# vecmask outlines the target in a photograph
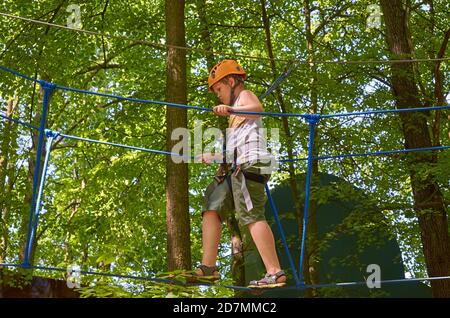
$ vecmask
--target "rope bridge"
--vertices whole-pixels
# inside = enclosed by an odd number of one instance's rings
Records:
[[[38,224],[42,201],[42,195],[45,185],[52,146],[54,139],[59,137],[112,146],[138,151],[163,155],[183,156],[176,153],[96,140],[70,135],[47,129],[46,122],[51,95],[53,91],[60,90],[126,101],[158,105],[188,109],[203,112],[212,112],[211,108],[128,97],[67,87],[30,77],[8,68],[0,65],[0,70],[4,71],[32,82],[39,83],[44,93],[42,102],[40,123],[38,127],[22,121],[8,117],[4,114],[0,113],[1,118],[38,131],[38,142],[36,150],[36,160],[34,172],[31,203],[24,259],[21,264],[0,263],[0,267],[11,267],[65,272],[67,269],[44,266],[37,266],[30,263],[30,256]],[[357,112],[330,114],[309,114],[265,112],[238,112],[234,111],[230,113],[278,117],[293,117],[303,119],[309,126],[308,156],[304,158],[284,159],[278,161],[282,163],[300,161],[307,161],[303,226],[300,250],[299,266],[298,271],[290,252],[275,204],[267,184],[265,188],[270,206],[295,280],[295,286],[284,287],[283,290],[295,289],[299,290],[311,288],[366,285],[366,282],[348,282],[328,284],[305,284],[303,273],[303,264],[305,249],[309,207],[312,164],[314,160],[321,160],[362,156],[372,156],[425,151],[433,151],[449,149],[450,145],[421,148],[359,153],[320,156],[314,157],[313,152],[315,129],[320,120],[330,118],[347,117],[425,111],[437,111],[450,109],[450,105],[429,107],[383,110],[373,110],[362,112]],[[172,284],[185,284],[179,281],[152,277],[145,277],[88,271],[79,271],[83,274],[150,281]],[[379,281],[384,284],[450,279],[450,276],[437,277],[389,280]],[[292,66],[276,79],[266,92],[261,95],[261,99],[267,96],[280,85],[283,80],[288,77],[292,70]],[[238,290],[249,291],[254,289],[242,286],[224,285],[196,284],[194,285],[217,286]],[[45,157],[41,167],[41,158],[45,140]],[[39,180],[39,173],[42,166],[42,173]]]

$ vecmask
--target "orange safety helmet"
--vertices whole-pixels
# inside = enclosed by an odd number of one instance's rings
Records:
[[[234,60],[223,60],[216,65],[212,68],[209,74],[208,80],[208,84],[209,90],[212,90],[212,86],[228,75],[234,74],[242,76],[244,81],[247,77],[245,70]]]

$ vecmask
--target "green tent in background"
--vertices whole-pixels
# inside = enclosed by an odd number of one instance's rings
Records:
[[[368,264],[376,264],[380,266],[381,272],[381,280],[402,279],[406,277],[399,247],[397,241],[388,237],[380,228],[371,229],[364,226],[364,217],[361,226],[355,226],[349,231],[341,231],[335,234],[321,250],[319,272],[320,284],[324,284],[340,282],[363,282],[371,273],[366,272]],[[431,288],[421,282],[396,283],[382,284],[380,289],[369,289],[366,285],[325,288],[321,288],[321,296],[326,297],[431,297]],[[283,184],[272,189],[272,195],[282,223],[292,256],[297,267],[299,262],[300,235],[294,217],[294,204],[288,184]],[[361,189],[357,191],[362,194],[358,198],[346,201],[332,199],[324,204],[318,204],[317,223],[318,239],[322,240],[354,212],[364,194]],[[260,278],[265,272],[261,259],[255,249],[246,244],[246,266],[245,270],[247,281]],[[267,202],[266,209],[266,217],[271,226],[277,242],[278,253],[283,269],[288,270],[288,286],[295,286],[287,256],[281,242],[280,235],[271,210]],[[303,297],[304,291],[285,289],[275,289],[263,293],[261,297]],[[343,180],[335,176],[326,174],[319,174],[319,188],[323,188],[335,184],[342,184]],[[376,238],[373,245],[360,246],[358,238],[369,233]],[[301,176],[298,184],[304,188],[304,176]],[[380,211],[378,217],[383,218]]]

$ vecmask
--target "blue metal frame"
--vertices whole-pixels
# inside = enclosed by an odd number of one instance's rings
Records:
[[[308,221],[308,217],[310,196],[310,187],[312,171],[313,154],[314,146],[314,136],[316,124],[320,120],[321,116],[317,114],[311,114],[306,116],[306,120],[309,124],[309,139],[308,154],[307,171],[305,185],[305,200],[304,204],[303,225],[303,229],[301,245],[300,251],[299,268],[299,279],[301,284],[305,285],[303,272],[304,268],[304,257],[306,245],[306,237]]]
[[[39,172],[40,174],[42,152],[44,140],[47,115],[48,111],[48,107],[51,95],[56,86],[57,85],[44,81],[39,81],[40,84],[44,92],[41,115],[39,130],[38,142],[36,154],[36,158],[33,179],[32,197],[29,216],[28,228],[24,259],[21,265],[26,268],[31,266],[30,259],[31,252],[32,248],[34,231],[33,230],[35,210],[38,204],[36,198],[38,190]]]
[[[276,206],[271,195],[270,190],[266,182],[265,188],[269,203],[276,222],[285,251],[288,258],[289,263],[292,270],[293,274],[296,284],[297,287],[300,287],[301,285],[297,271],[291,254],[289,248],[279,216],[277,211]]]

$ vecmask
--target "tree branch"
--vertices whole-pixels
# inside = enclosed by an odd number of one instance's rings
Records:
[[[442,41],[441,47],[438,53],[437,58],[440,59],[444,58],[444,57],[447,47],[450,37],[450,27],[446,32],[444,36],[443,43]],[[439,69],[441,64],[442,64],[442,61],[437,61],[436,64],[436,69]]]
[[[345,5],[336,11],[331,15],[326,17],[314,31],[313,34],[313,38],[315,38],[318,33],[334,18],[342,16],[341,13],[347,9],[352,4],[348,4],[346,5]]]
[[[89,67],[85,70],[77,72],[75,75],[82,75],[93,71],[97,72],[103,69],[109,69],[120,68],[123,66],[119,64],[108,64],[108,61],[105,62],[96,64]]]
[[[446,99],[443,92],[444,89],[443,86],[444,81],[442,71],[441,73],[440,67],[443,61],[436,61],[434,72],[435,84],[434,91],[435,99],[438,105],[447,105]],[[440,140],[439,135],[440,137],[441,116],[441,112],[437,111],[435,115],[432,128],[433,145],[437,146],[440,145]],[[450,27],[445,34],[444,38],[437,56],[438,59],[443,58],[445,55],[450,37]]]
[[[255,26],[237,25],[228,25],[224,24],[210,23],[211,26],[223,27],[228,28],[248,29],[261,29],[264,27],[260,26]]]

